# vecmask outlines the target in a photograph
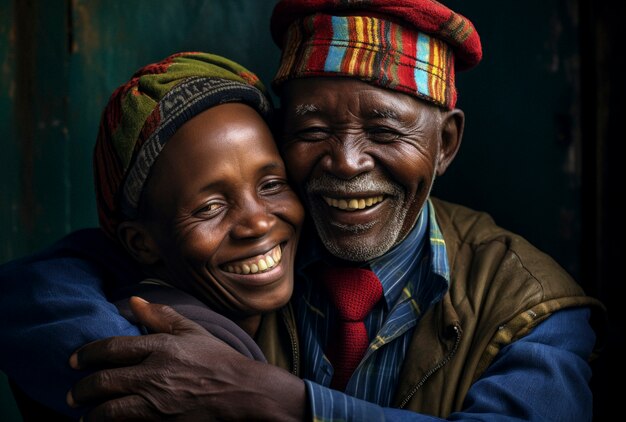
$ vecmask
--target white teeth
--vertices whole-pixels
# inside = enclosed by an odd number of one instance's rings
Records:
[[[283,255],[279,244],[255,262],[237,263],[233,263],[229,264],[224,268],[226,272],[248,275],[249,274],[253,274],[269,270],[277,266],[281,261]]]
[[[371,206],[383,201],[384,198],[382,194],[377,196],[371,197],[363,199],[350,198],[346,199],[337,199],[324,196],[323,197],[324,200],[329,206],[349,211],[364,209]]]

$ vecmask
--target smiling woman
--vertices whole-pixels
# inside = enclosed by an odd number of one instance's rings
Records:
[[[93,157],[96,193],[101,231],[91,229],[92,240],[98,238],[109,251],[119,251],[117,258],[130,270],[116,279],[110,293],[123,314],[136,323],[127,298],[137,295],[172,307],[212,332],[215,336],[250,358],[268,361],[252,338],[272,344],[272,364],[278,354],[286,369],[293,370],[295,358],[290,348],[277,351],[273,337],[280,330],[295,331],[290,309],[286,306],[293,292],[295,254],[304,214],[303,208],[287,180],[286,170],[268,124],[273,110],[264,87],[255,74],[234,62],[213,54],[195,52],[175,54],[141,68],[128,81],[115,90],[103,112]],[[70,390],[72,376],[66,374],[36,385],[25,381],[30,376],[20,369],[6,368],[21,396],[21,391],[59,412],[75,416],[72,410],[57,401],[57,392]],[[104,251],[91,241],[80,253],[95,257]],[[76,342],[70,349],[81,347],[81,339],[55,339],[50,342]],[[34,406],[21,406],[21,412],[31,418]],[[53,353],[47,357],[63,363],[68,357]],[[83,298],[68,306],[69,317]],[[282,314],[280,318],[269,317],[274,311]],[[96,308],[101,306],[92,302],[85,305]],[[259,335],[262,323],[267,328]],[[53,250],[63,247],[61,242]]]
[[[285,169],[267,125],[254,109],[244,104],[232,103],[210,108],[185,123],[169,140],[156,161],[146,184],[139,219],[120,224],[121,239],[132,256],[153,270],[153,276],[194,295],[215,310],[230,317],[246,330],[251,337],[255,335],[263,314],[285,305],[291,296],[293,285],[293,263],[299,230],[304,214],[303,209],[287,182]]]
[[[100,113],[114,87],[127,78],[129,72],[177,51],[209,51],[231,58],[255,70],[262,80],[270,80],[280,53],[272,42],[267,26],[274,1],[242,0],[190,0],[183,2],[160,0],[124,1],[63,0],[52,2],[27,2],[0,0],[0,57],[2,62],[0,84],[0,127],[2,134],[0,160],[0,264],[42,249],[69,232],[97,224],[91,170],[91,151]],[[12,422],[21,420],[4,375],[0,371],[0,421]],[[3,328],[8,320],[0,317]],[[33,384],[42,383],[38,376]],[[15,313],[8,319],[14,321]]]

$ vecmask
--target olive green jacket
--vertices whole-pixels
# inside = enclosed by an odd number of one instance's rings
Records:
[[[406,354],[393,406],[442,417],[460,409],[470,386],[480,377],[502,347],[526,335],[540,322],[557,310],[580,306],[592,307],[593,320],[604,321],[605,309],[599,301],[586,295],[578,284],[551,258],[534,247],[523,238],[497,226],[489,215],[460,206],[432,198],[437,220],[445,240],[450,268],[450,288],[441,301],[425,312],[414,331],[412,341]],[[287,307],[281,315],[280,334],[277,342],[275,329],[269,329],[277,320],[275,315],[265,321],[257,341],[270,362],[298,374],[299,358],[295,324],[291,309]]]

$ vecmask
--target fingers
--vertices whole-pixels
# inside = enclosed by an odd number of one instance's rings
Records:
[[[130,395],[105,402],[93,408],[83,419],[84,422],[115,421],[141,421],[154,420],[152,421],[162,420],[152,407],[143,397],[136,395]]]
[[[170,420],[180,422],[211,421],[215,420],[211,408],[184,396],[193,391],[191,396],[200,400],[206,394],[205,387],[192,386],[192,390],[183,392],[181,397],[174,395],[181,392],[177,389],[161,391],[158,387],[158,376],[151,378],[149,372],[143,373],[141,371],[129,372],[127,368],[99,371],[81,380],[68,392],[66,400],[68,405],[73,408],[85,405],[93,406],[83,421],[127,421],[144,420],[161,421]]]
[[[100,403],[106,400],[138,392],[145,377],[145,375],[140,367],[129,367],[131,368],[110,369],[98,371],[83,378],[77,382],[67,394],[66,399],[67,404],[73,408],[94,403]]]
[[[80,348],[70,356],[69,364],[74,369],[86,369],[92,367],[104,368],[131,365],[141,362],[163,340],[161,335],[154,335],[150,336],[118,336],[92,342]]]
[[[119,336],[93,342],[77,350],[70,358],[70,364],[73,369],[107,368],[89,375],[77,382],[67,396],[67,401],[70,406],[98,404],[85,420],[146,420],[151,411],[153,415],[172,415],[171,411],[164,412],[161,408],[168,408],[163,403],[180,403],[179,399],[172,399],[170,388],[165,388],[170,393],[162,394],[162,388],[150,387],[154,382],[169,386],[195,379],[196,369],[201,371],[204,367],[204,356],[214,348],[209,346],[221,345],[222,349],[227,347],[196,323],[183,317],[168,306],[149,303],[139,297],[132,297],[129,303],[132,311],[139,322],[157,333],[140,336]],[[143,400],[137,410],[129,409],[128,400]],[[180,389],[183,400],[187,389]],[[192,412],[199,408],[190,406]],[[205,391],[203,386],[198,392]],[[197,368],[192,371],[188,368]],[[163,420],[155,418],[151,420]]]
[[[206,331],[200,325],[184,317],[170,307],[165,305],[155,304],[150,303],[139,297],[134,296],[130,298],[129,303],[131,309],[138,322],[145,326],[152,332],[161,333],[178,334],[197,331],[202,332]]]
[[[160,334],[155,335],[133,336],[119,336],[93,342],[82,347],[70,356],[69,365],[75,369],[85,369],[91,367],[105,368],[137,364],[147,357],[151,352],[158,350],[166,343],[166,339]],[[129,303],[132,311],[139,322],[154,332],[177,335],[189,333],[199,333],[206,335],[206,331],[198,324],[184,317],[167,305],[152,304],[138,297],[132,297]]]
[[[208,422],[214,422],[218,420],[203,408],[185,412],[176,412],[166,415],[159,412],[143,397],[136,395],[130,395],[105,402],[93,408],[82,420],[82,422],[119,421],[129,422],[132,421],[160,421],[195,422],[199,421]]]

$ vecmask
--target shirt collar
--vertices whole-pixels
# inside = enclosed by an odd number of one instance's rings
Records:
[[[429,198],[421,213],[415,226],[406,238],[384,255],[371,261],[370,265],[380,278],[387,263],[398,257],[421,250],[420,260],[424,253],[425,248],[419,246],[424,244],[426,236],[428,236],[430,248],[430,264],[432,273],[438,276],[442,279],[441,287],[430,291],[434,294],[430,299],[431,303],[437,301],[449,287],[449,267],[445,242],[437,221],[432,202]],[[307,219],[300,243],[300,251],[297,255],[296,264],[297,274],[306,276],[307,268],[329,256],[329,254],[317,236],[312,220]],[[390,307],[398,296],[395,292],[388,292],[387,286],[383,285],[385,297]],[[406,260],[408,268],[402,268],[402,271],[410,273],[410,266],[415,264],[418,260]]]
[[[430,221],[429,220],[430,233],[429,231],[432,261],[431,264],[433,273],[434,273],[442,277],[449,286],[450,280],[450,273],[446,246],[444,238],[440,228],[436,220],[435,210],[431,200],[428,200],[429,217]]]
[[[424,255],[424,243],[427,231],[429,210],[428,207],[424,207],[414,227],[404,240],[383,255],[374,259],[369,262],[370,267],[376,274],[381,281],[383,288],[384,295],[387,305],[387,309],[391,309],[401,295],[403,289],[408,284],[412,274],[416,274],[416,268],[420,263]]]
[[[328,259],[332,259],[330,254],[324,247],[315,230],[313,221],[307,217],[302,234],[296,259],[296,268],[298,273],[301,274],[311,265],[322,260]],[[399,244],[395,246],[385,254],[369,262],[370,265],[383,266],[382,264],[406,253],[411,250],[423,240],[427,226],[429,211],[429,207],[424,207],[414,227],[406,238]]]

